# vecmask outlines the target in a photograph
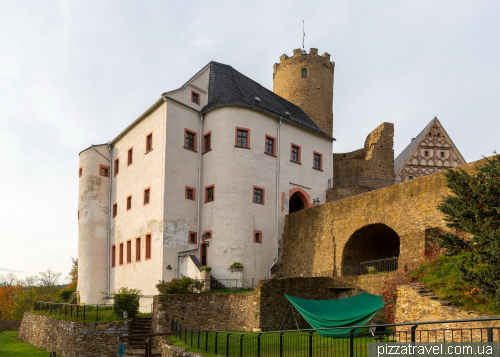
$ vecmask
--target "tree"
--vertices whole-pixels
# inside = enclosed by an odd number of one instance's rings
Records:
[[[40,272],[40,280],[41,286],[46,287],[52,287],[56,286],[59,279],[62,274],[59,272],[53,272],[50,267],[44,272]]]
[[[484,298],[500,302],[500,163],[500,157],[495,151],[494,156],[485,159],[485,163],[478,167],[477,172],[472,174],[460,169],[448,170],[445,174],[447,185],[453,194],[445,196],[438,208],[444,215],[446,225],[452,232],[436,233],[440,247],[445,248],[445,254],[451,256],[461,255],[464,259],[457,266],[461,274],[461,279],[478,288],[480,293]]]
[[[68,279],[70,280],[70,284],[65,288],[67,289],[71,289],[75,288],[76,290],[78,279],[78,258],[75,258],[71,257],[72,261],[72,267],[68,275]]]
[[[13,286],[18,280],[17,276],[12,272],[11,272],[4,275],[0,275],[0,286]]]

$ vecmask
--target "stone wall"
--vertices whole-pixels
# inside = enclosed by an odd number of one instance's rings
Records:
[[[5,331],[18,331],[21,324],[21,320],[0,320],[0,332]]]
[[[118,336],[120,337],[128,334],[129,328],[128,323],[122,321],[118,322],[104,322],[84,323],[63,321],[37,315],[27,311],[24,315],[17,337],[38,347],[58,354],[62,356],[74,357],[79,356],[117,356],[116,351],[116,340]]]
[[[398,293],[395,318],[395,323],[435,321],[489,318],[494,316],[483,314],[477,312],[464,310],[450,306],[448,302],[429,298],[419,292],[420,286],[398,286]],[[485,322],[471,322],[447,324],[438,324],[420,325],[416,331],[436,329],[452,329],[500,327],[500,321]],[[480,341],[481,335],[481,330],[463,330],[463,336],[464,340],[470,339],[470,335],[472,334],[474,341]],[[421,335],[423,340],[427,340],[428,333],[416,334],[417,342],[418,342]],[[454,337],[454,341],[460,341],[462,334],[455,330]],[[447,341],[451,341],[452,337],[451,331],[444,334]],[[398,330],[405,331],[409,331],[410,327],[398,327]],[[443,341],[443,334],[438,334],[437,339]],[[495,331],[493,340],[498,341],[498,335]],[[433,339],[435,335],[429,332],[431,338]],[[483,339],[487,336],[483,330]]]

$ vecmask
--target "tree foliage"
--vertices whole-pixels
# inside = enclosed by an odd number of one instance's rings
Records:
[[[126,287],[122,287],[110,295],[114,298],[114,308],[115,312],[118,317],[122,316],[125,310],[130,318],[134,317],[139,311],[139,305],[140,299],[143,295],[140,289],[130,289]]]
[[[189,277],[183,276],[179,279],[173,279],[169,282],[161,281],[155,286],[161,294],[193,294],[198,292],[202,290],[203,286],[203,282],[191,278]]]
[[[71,257],[72,261],[72,267],[68,275],[68,279],[70,280],[70,284],[65,288],[67,289],[75,289],[77,288],[78,278],[78,258],[75,258]]]
[[[445,248],[444,254],[451,256],[462,254],[464,258],[461,263],[457,265],[462,280],[467,282],[478,288],[481,295],[485,298],[500,302],[500,155],[496,154],[490,158],[486,158],[485,163],[481,165],[475,173],[470,173],[460,169],[448,170],[445,174],[447,185],[451,190],[451,194],[444,197],[438,208],[443,213],[446,225],[452,231],[436,234],[440,247]]]

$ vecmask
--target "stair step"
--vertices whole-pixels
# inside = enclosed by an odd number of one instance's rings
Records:
[[[143,357],[145,354],[145,349],[131,349],[125,351],[124,357],[128,357],[139,356]],[[152,349],[152,356],[161,356],[161,350],[159,349]]]

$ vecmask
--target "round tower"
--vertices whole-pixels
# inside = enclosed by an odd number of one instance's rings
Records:
[[[285,54],[280,57],[280,63],[274,64],[273,77],[273,92],[302,108],[327,135],[332,135],[333,127],[333,116],[332,109],[334,74],[334,61],[330,62],[330,55],[326,52],[319,56],[317,49],[311,48],[308,55],[306,51],[299,49],[295,49],[291,58]]]
[[[90,147],[79,154],[80,167],[79,174],[78,227],[78,283],[77,290],[80,294],[81,302],[96,304],[103,295],[101,292],[107,292],[108,256],[108,228],[110,171],[108,146],[104,144]]]

